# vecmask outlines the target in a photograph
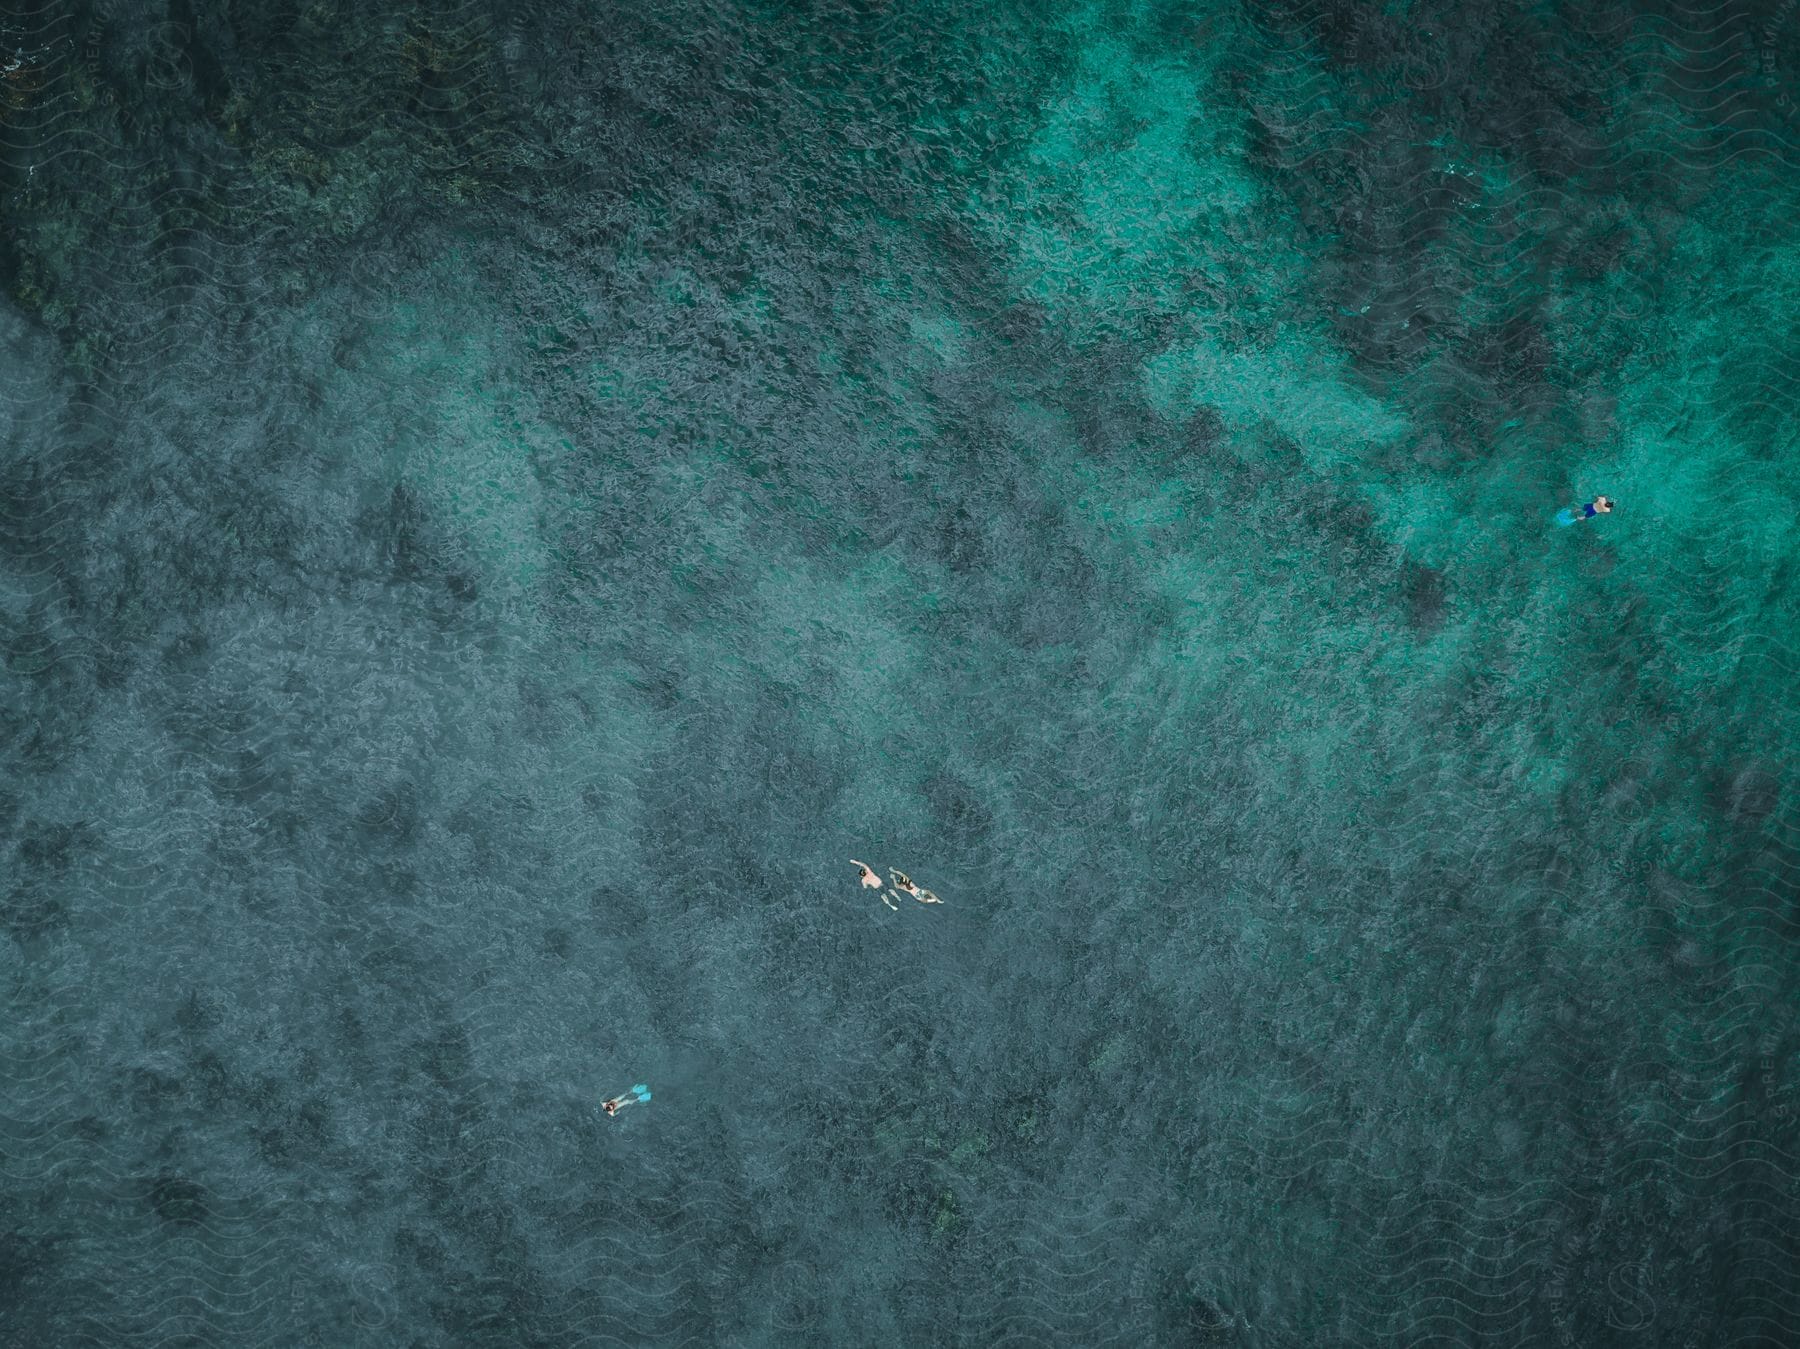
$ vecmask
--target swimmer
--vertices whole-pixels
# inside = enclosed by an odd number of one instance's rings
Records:
[[[617,1111],[631,1104],[651,1101],[652,1095],[646,1084],[636,1084],[628,1092],[602,1102],[602,1107],[609,1117],[616,1116]]]
[[[1615,503],[1608,497],[1600,495],[1590,502],[1577,507],[1565,508],[1557,514],[1558,525],[1568,526],[1612,511]]]
[[[937,904],[942,902],[934,893],[919,886],[904,873],[890,868],[890,878],[895,888],[909,894],[920,903]]]
[[[865,887],[882,890],[882,882],[878,875],[868,866],[855,859],[850,859],[852,863],[858,867],[860,883]],[[881,895],[884,904],[897,911],[899,906],[884,890]]]

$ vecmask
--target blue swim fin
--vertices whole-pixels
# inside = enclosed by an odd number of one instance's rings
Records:
[[[1555,521],[1559,527],[1568,527],[1578,522],[1578,517],[1572,508],[1565,507],[1556,514]]]
[[[651,1099],[651,1093],[649,1088],[644,1084],[635,1084],[632,1089],[638,1096],[641,1101],[647,1101]]]

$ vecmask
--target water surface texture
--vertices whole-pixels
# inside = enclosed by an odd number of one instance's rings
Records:
[[[1781,4],[1242,4],[66,2],[9,8],[0,113],[0,1345],[1719,1346],[1800,1340],[1800,856],[1796,364],[1800,326],[1800,6]],[[906,870],[945,902],[888,909],[848,858]],[[1600,492],[1621,508],[1565,530],[1556,511]],[[642,1081],[654,1098],[608,1119],[599,1102]]]

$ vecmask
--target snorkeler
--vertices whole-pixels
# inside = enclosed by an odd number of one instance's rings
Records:
[[[934,893],[917,885],[904,873],[890,868],[890,878],[895,888],[909,894],[919,902],[929,904],[943,903]]]
[[[1592,518],[1599,514],[1610,513],[1614,508],[1614,501],[1603,495],[1599,495],[1590,502],[1577,507],[1567,507],[1558,513],[1557,523],[1563,527]]]
[[[628,1092],[602,1102],[602,1107],[609,1117],[616,1116],[617,1111],[631,1104],[650,1101],[653,1095],[645,1084],[636,1084]]]
[[[882,892],[881,897],[883,901],[889,908],[897,911],[899,906],[886,891],[882,891],[882,882],[879,876],[867,865],[855,859],[849,859],[859,869],[859,878],[862,885],[867,888],[872,888]]]

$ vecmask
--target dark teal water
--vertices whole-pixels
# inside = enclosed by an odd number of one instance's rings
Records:
[[[405,5],[146,2],[41,6],[0,21],[0,276],[0,754],[0,1345],[1782,1345],[1800,1339],[1800,839],[1795,702],[1800,8],[1780,5]],[[945,903],[885,908],[848,858],[908,871]],[[1554,513],[1603,491],[1620,509],[1566,531]],[[609,1120],[599,1102],[641,1081],[654,1098]]]

